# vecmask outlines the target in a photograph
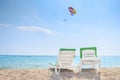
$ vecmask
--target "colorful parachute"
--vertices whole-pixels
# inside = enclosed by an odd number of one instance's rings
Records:
[[[70,15],[74,16],[72,15],[76,14],[76,10],[74,8],[70,7],[68,7],[68,9],[70,13]]]

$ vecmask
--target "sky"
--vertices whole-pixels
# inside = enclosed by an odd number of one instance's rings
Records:
[[[59,51],[60,48],[75,48],[76,50],[76,55],[79,55],[80,49],[80,48],[85,47],[97,47],[97,51],[98,55],[112,56],[110,55],[120,56],[120,4],[120,0],[0,0],[0,55],[57,55]],[[76,14],[72,16],[70,14],[68,7],[72,6],[76,11]]]

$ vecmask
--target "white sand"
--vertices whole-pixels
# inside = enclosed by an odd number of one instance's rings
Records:
[[[96,70],[92,69],[83,69],[82,72],[74,73],[73,71],[67,70],[61,70],[61,73],[58,75],[54,73],[54,70],[44,69],[4,69],[0,70],[0,80],[120,80],[120,68],[102,68],[100,73],[96,72]]]

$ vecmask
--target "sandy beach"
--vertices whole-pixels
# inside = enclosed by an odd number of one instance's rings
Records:
[[[1,69],[0,72],[0,80],[120,80],[120,68],[102,68],[100,73],[96,72],[96,70],[94,69],[83,69],[82,72],[74,73],[73,71],[69,70],[61,70],[61,73],[58,75],[54,73],[54,70],[46,69]]]

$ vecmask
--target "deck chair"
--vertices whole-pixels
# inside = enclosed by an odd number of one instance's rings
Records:
[[[80,62],[79,66],[80,72],[83,65],[92,65],[94,69],[95,64],[96,65],[98,66],[97,70],[100,71],[100,60],[101,59],[97,58],[97,51],[96,47],[89,47],[85,48],[80,48]]]
[[[55,73],[58,74],[59,74],[61,69],[67,69],[71,68],[74,69],[74,61],[75,53],[76,49],[69,49],[61,48],[58,55],[58,59],[55,65],[51,64],[51,63],[49,64],[53,66],[51,67],[55,69]]]

